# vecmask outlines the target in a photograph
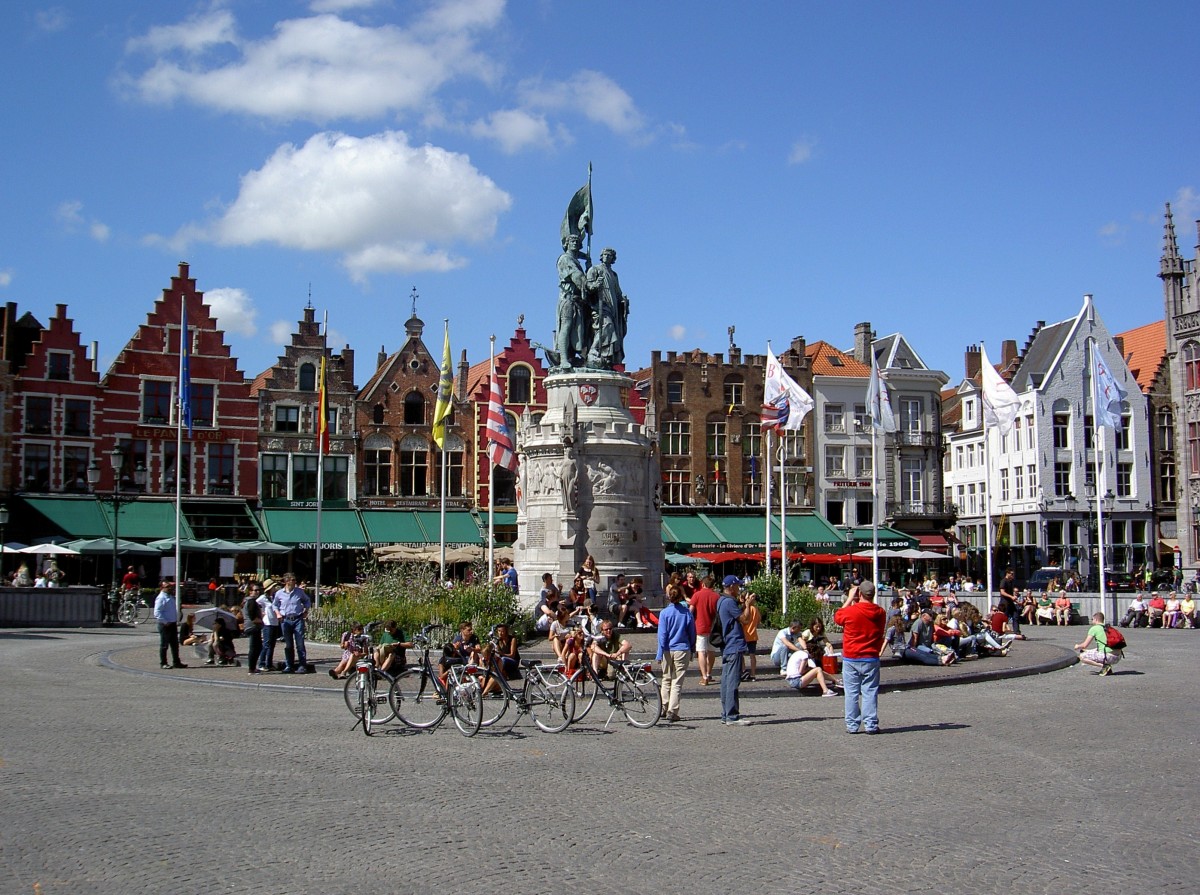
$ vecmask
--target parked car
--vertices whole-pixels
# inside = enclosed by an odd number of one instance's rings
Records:
[[[1044,567],[1033,572],[1028,581],[1026,587],[1032,591],[1042,591],[1046,590],[1051,581],[1057,580],[1062,584],[1064,577],[1063,569],[1059,567]]]
[[[1110,592],[1133,592],[1137,590],[1137,582],[1133,574],[1126,572],[1109,571],[1105,573],[1105,583],[1106,589]]]

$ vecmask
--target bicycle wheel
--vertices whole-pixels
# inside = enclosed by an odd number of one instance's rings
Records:
[[[421,669],[410,669],[395,678],[389,689],[389,703],[395,715],[404,724],[415,729],[428,729],[436,727],[445,717],[448,707],[435,679]]]
[[[506,713],[510,700],[508,692],[502,685],[498,673],[493,670],[478,673],[477,680],[480,688],[482,709],[482,727],[490,727],[498,722]]]
[[[358,706],[359,718],[364,734],[368,736],[373,734],[372,728],[376,706],[374,687],[370,677],[356,674],[351,680],[355,680],[358,699]]]
[[[597,683],[586,671],[578,670],[571,682],[571,686],[575,699],[575,709],[573,721],[581,721],[590,711],[595,703],[598,691]]]
[[[120,605],[118,612],[119,621],[124,624],[132,625],[136,624],[138,612],[137,602],[129,600],[123,600]]]
[[[153,619],[153,608],[144,600],[139,599],[136,603],[135,616],[133,623],[135,626]]]
[[[621,679],[616,684],[616,699],[629,723],[638,728],[650,728],[657,724],[661,716],[662,705],[660,689],[651,676],[648,681],[644,679],[640,680]]]
[[[372,679],[374,698],[374,723],[379,724],[390,722],[396,717],[395,709],[390,704],[389,694],[394,679],[391,675],[376,668],[373,672]],[[346,681],[344,687],[344,698],[348,709],[357,719],[362,717],[359,702],[357,679],[358,675],[355,671]]]
[[[458,682],[451,682],[449,689],[449,709],[455,725],[464,736],[472,737],[481,729],[483,706],[478,681],[473,677],[469,676]]]
[[[528,677],[524,687],[524,697],[528,711],[537,726],[544,731],[554,733],[560,732],[568,726],[573,718],[575,707],[575,696],[572,688],[567,686],[551,687],[534,677]]]

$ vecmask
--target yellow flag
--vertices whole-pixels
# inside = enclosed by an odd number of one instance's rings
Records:
[[[446,420],[451,411],[451,398],[453,387],[453,380],[451,364],[451,351],[447,323],[445,331],[444,350],[438,385],[437,398],[433,422],[433,438],[439,449],[443,449],[446,431]]]

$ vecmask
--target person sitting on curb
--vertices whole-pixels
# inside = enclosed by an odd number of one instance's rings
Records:
[[[632,649],[632,644],[617,633],[613,620],[604,620],[601,625],[601,639],[594,641],[589,649],[594,671],[600,676],[612,677],[609,668],[609,661],[625,661]]]
[[[952,650],[938,651],[934,645],[935,618],[931,609],[923,609],[911,632],[910,649],[906,651],[906,658],[926,664],[932,665],[939,664],[946,666],[953,664],[957,657]]]
[[[822,697],[834,697],[838,694],[828,686],[825,674],[819,663],[814,661],[805,650],[799,649],[790,654],[785,669],[785,676],[788,686],[799,692],[814,681],[820,686]]]
[[[380,638],[379,644],[375,651],[375,660],[380,670],[395,675],[407,668],[406,655],[406,650],[414,647],[412,643],[404,640],[404,635],[395,620],[389,620],[384,627],[384,631]]]
[[[1148,606],[1148,610],[1147,627],[1157,627],[1163,625],[1163,620],[1166,610],[1166,602],[1161,592],[1156,592],[1150,600]]]
[[[354,623],[349,631],[344,632],[341,638],[342,656],[338,664],[329,670],[329,675],[336,680],[347,676],[350,670],[355,667],[357,660],[366,654],[367,640],[364,635],[364,626],[360,623]]]
[[[209,642],[208,657],[205,664],[210,665],[216,664],[221,666],[240,665],[236,657],[236,649],[233,643],[234,632],[231,626],[227,626],[224,618],[218,616],[213,621],[213,632]]]
[[[1100,668],[1099,675],[1112,675],[1114,666],[1123,658],[1121,651],[1110,649],[1107,645],[1107,638],[1104,621],[1105,617],[1103,612],[1097,612],[1092,617],[1092,624],[1084,641],[1074,647],[1080,654],[1080,662],[1090,666]]]
[[[803,623],[798,619],[792,619],[788,627],[780,629],[775,636],[770,653],[770,660],[779,667],[781,676],[786,676],[787,662],[791,654],[797,651],[803,651],[803,641],[801,636],[804,629]]]

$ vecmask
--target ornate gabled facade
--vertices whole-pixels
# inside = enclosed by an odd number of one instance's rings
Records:
[[[818,433],[819,452],[814,476],[817,508],[832,525],[845,527],[870,526],[874,520],[872,515],[873,475],[871,440],[872,432],[867,414],[866,395],[871,367],[823,340],[808,344],[806,351],[812,372],[813,417]]]
[[[19,490],[29,494],[64,493],[86,494],[89,490],[87,475],[88,467],[98,454],[100,442],[97,428],[100,396],[99,377],[94,360],[88,356],[64,304],[58,304],[54,316],[25,354],[15,375],[11,460],[8,473]]]
[[[184,438],[181,486],[184,493],[197,496],[256,498],[258,493],[258,438],[257,407],[246,380],[189,271],[189,264],[180,262],[178,271],[134,337],[125,345],[101,381],[101,406],[96,425],[101,451],[109,452],[119,443],[125,454],[120,474],[122,491],[142,491],[149,496],[175,494],[176,438],[175,410],[179,373],[181,311],[186,302],[190,361],[192,434]],[[113,489],[113,472],[107,463],[100,463],[100,491]],[[145,486],[136,484],[141,472],[145,473]]]
[[[357,395],[355,428],[360,438],[360,476],[357,500],[362,507],[434,507],[440,504],[442,452],[434,442],[432,428],[441,360],[430,353],[422,339],[424,324],[418,317],[414,314],[405,322],[406,341],[400,349],[390,355],[379,353],[377,369]],[[465,458],[474,456],[473,412],[460,390],[466,377],[459,372],[445,442],[447,465],[447,505],[462,509],[468,507],[474,486],[473,466]]]
[[[1197,222],[1197,247],[1194,259],[1184,259],[1179,251],[1171,208],[1168,203],[1165,215],[1163,249],[1158,276],[1162,279],[1166,328],[1166,355],[1169,367],[1171,402],[1175,411],[1173,436],[1178,464],[1176,525],[1181,567],[1189,571],[1200,567],[1200,277],[1196,263],[1200,256],[1200,222]]]
[[[344,506],[355,491],[357,460],[356,454],[355,417],[357,390],[354,380],[354,351],[347,346],[338,354],[330,350],[321,324],[316,319],[312,306],[306,307],[296,332],[275,365],[259,375],[250,386],[251,395],[257,400],[260,491],[263,506],[311,505],[317,499],[318,465],[318,434],[321,360],[326,362],[326,397],[329,444],[323,463],[323,500]]]

